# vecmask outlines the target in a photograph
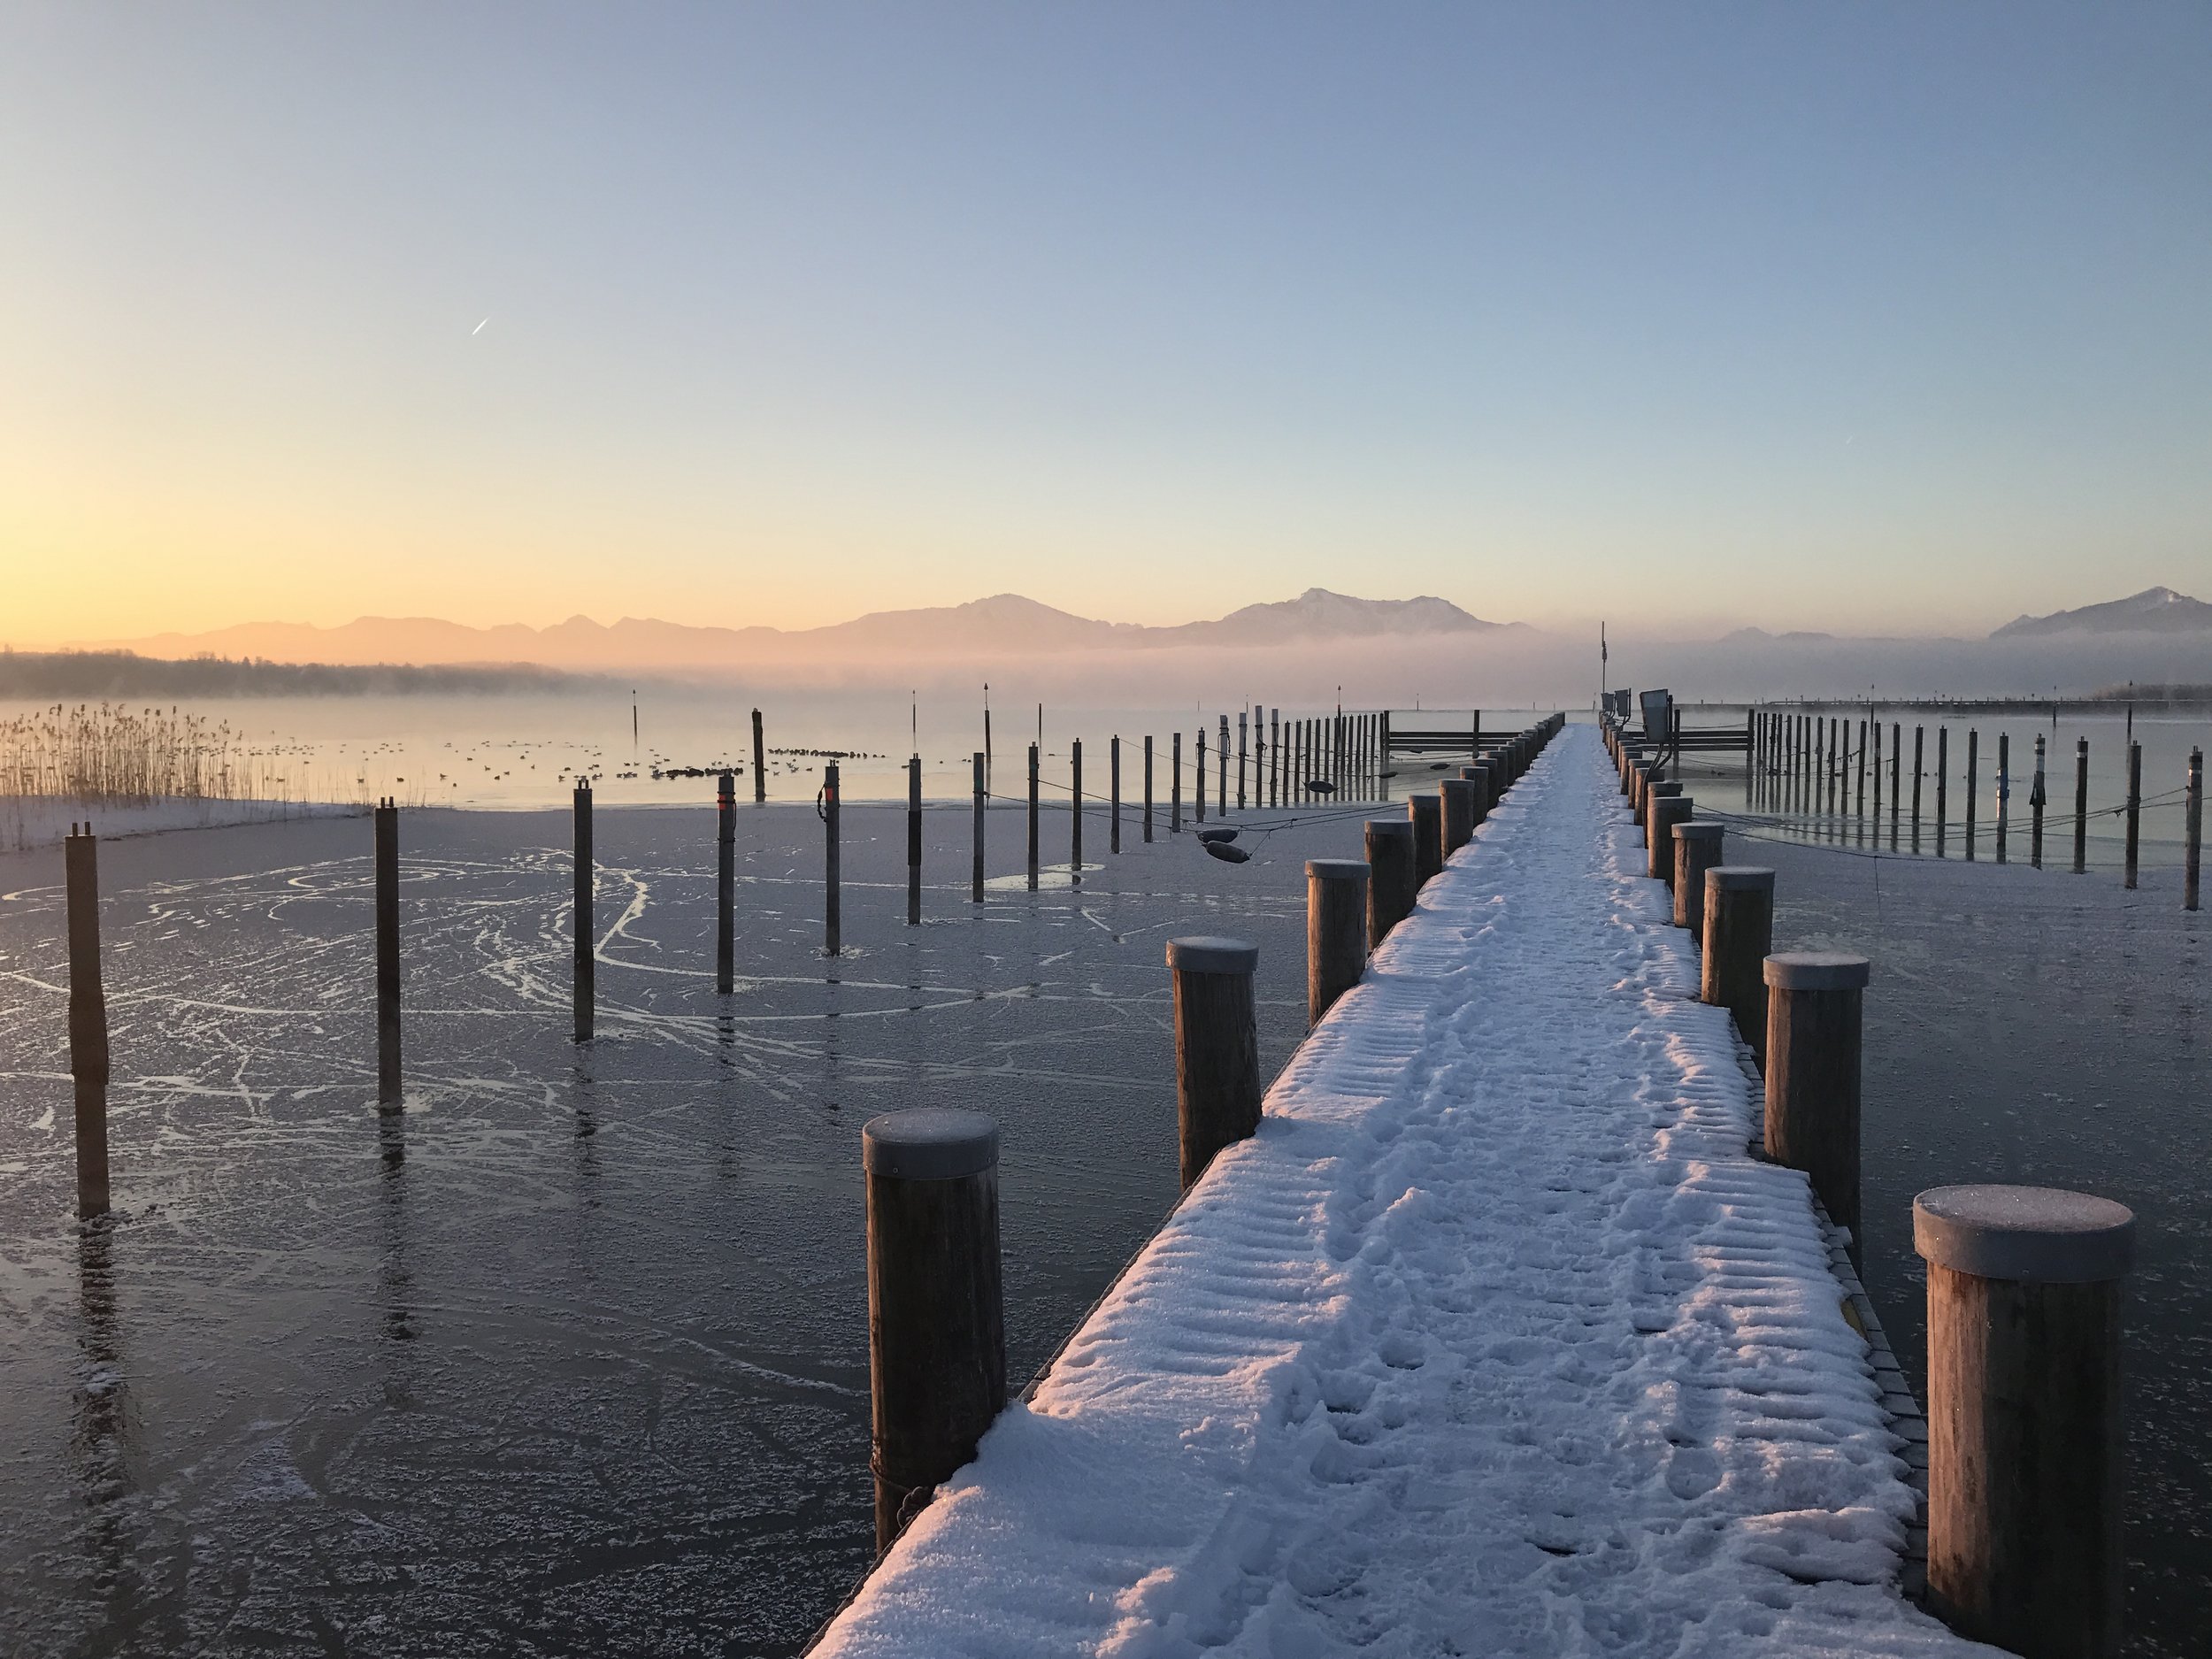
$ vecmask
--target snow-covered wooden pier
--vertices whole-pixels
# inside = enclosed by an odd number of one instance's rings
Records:
[[[1253,1654],[1902,1654],[1980,1652],[1916,1609],[1898,1587],[1915,1500],[1900,1439],[1802,1175],[1750,1155],[1760,1104],[1726,1010],[1698,1001],[1698,958],[1646,860],[1595,731],[1569,726],[1490,813],[1270,1089],[1258,1135],[1223,1152],[1024,1404],[1010,1406],[819,1643],[828,1655]]]

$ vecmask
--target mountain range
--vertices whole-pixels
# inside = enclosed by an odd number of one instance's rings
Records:
[[[2022,616],[1992,632],[1991,639],[2028,638],[2071,634],[2180,634],[2212,631],[2212,605],[2163,587],[2154,587],[2126,598],[2037,617]]]
[[[607,626],[580,615],[541,629],[514,623],[481,628],[427,618],[364,618],[334,627],[281,622],[249,623],[199,634],[175,633],[86,643],[169,659],[205,655],[330,664],[526,663],[569,668],[652,667],[665,670],[729,669],[795,661],[1058,653],[1110,649],[1233,648],[1527,630],[1480,618],[1439,597],[1364,600],[1315,588],[1292,600],[1248,605],[1219,618],[1164,627],[1114,623],[1078,616],[1017,595],[1002,595],[955,606],[878,612],[814,629],[726,628],[626,617]]]

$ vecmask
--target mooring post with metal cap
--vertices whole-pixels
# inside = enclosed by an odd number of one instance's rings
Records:
[[[923,853],[922,762],[918,753],[910,757],[906,768],[908,775],[907,850],[907,925],[920,925]]]
[[[751,722],[753,760],[754,799],[757,805],[765,802],[765,788],[764,741],[761,710],[756,708],[751,710]]]
[[[593,1039],[595,1018],[595,923],[594,910],[595,865],[593,839],[593,791],[587,781],[574,787],[572,796],[573,830],[572,880],[573,902],[572,1038],[578,1043]]]
[[[716,972],[717,994],[730,995],[733,989],[734,931],[734,841],[735,810],[734,774],[725,769],[718,779]]]
[[[1777,1163],[1805,1171],[1832,1220],[1850,1233],[1849,1254],[1855,1267],[1861,1265],[1860,1138],[1863,995],[1870,975],[1866,957],[1838,952],[1788,952],[1769,956],[1763,972],[1769,994],[1766,1050],[1764,1137],[1766,1155]]]
[[[1368,919],[1369,949],[1378,948],[1396,924],[1412,912],[1417,898],[1412,823],[1403,818],[1367,819],[1365,826],[1365,849],[1370,870]]]
[[[2141,743],[2131,740],[2128,745],[2128,778],[2124,822],[2124,888],[2131,890],[2138,887],[2141,796]]]
[[[1258,1064],[1253,982],[1258,952],[1256,945],[1224,937],[1194,937],[1168,941],[1165,956],[1172,984],[1181,1182],[1186,1190],[1199,1179],[1217,1151],[1256,1133],[1260,1118],[1262,1091]]]
[[[376,989],[378,1046],[378,1099],[380,1106],[396,1106],[402,1100],[401,972],[398,887],[398,810],[392,797],[385,797],[373,810],[374,921],[376,940]]]
[[[826,832],[825,954],[833,956],[841,952],[841,843],[840,827],[841,793],[839,765],[833,761],[825,765],[821,814]]]
[[[110,1076],[109,1037],[100,956],[96,840],[88,825],[73,826],[65,842],[65,904],[69,977],[68,1035],[74,1102],[74,1143],[79,1216],[84,1219],[106,1214],[111,1207],[106,1104]]]
[[[1721,823],[1686,821],[1674,824],[1671,829],[1675,854],[1672,888],[1674,926],[1687,929],[1694,941],[1702,941],[1708,872],[1722,864],[1724,827]]]
[[[1441,795],[1436,793],[1422,792],[1408,796],[1408,815],[1413,835],[1416,893],[1442,870],[1442,828]]]
[[[2120,1363],[2122,1280],[2131,1264],[2135,1217],[2125,1205],[2075,1192],[2011,1186],[1961,1186],[1921,1192],[1913,1203],[1914,1248],[1927,1261],[1928,1491],[1927,1607],[1962,1634],[2034,1659],[2108,1659],[2122,1649],[2124,1592],[2123,1435]]]
[[[985,836],[987,798],[986,775],[986,757],[982,751],[972,751],[972,902],[981,903],[985,901],[986,861]]]
[[[1040,858],[1040,760],[1038,745],[1033,742],[1028,747],[1027,774],[1027,849],[1026,873],[1028,888],[1034,892],[1039,887]]]
[[[999,1231],[997,1125],[985,1113],[928,1107],[876,1117],[863,1126],[872,1425],[871,1466],[874,1478],[877,1551],[886,1552],[944,1481],[973,1459],[978,1443],[1006,1403],[1004,1325]]]
[[[2184,875],[2184,909],[2193,912],[2199,909],[2204,789],[2203,757],[2201,746],[2193,746],[2189,758],[2185,792]]]
[[[1768,1060],[1768,986],[1764,964],[1774,947],[1774,872],[1757,865],[1716,865],[1706,872],[1706,920],[1699,944],[1704,951],[1699,975],[1699,1000],[1716,1009],[1727,1009],[1737,1019],[1737,1033],[1763,1067]]]
[[[1310,1026],[1318,1025],[1334,1002],[1358,983],[1364,971],[1368,949],[1370,867],[1364,861],[1344,859],[1308,860],[1308,994]]]
[[[1658,795],[1656,789],[1666,788],[1678,791],[1679,785],[1655,786],[1650,810],[1647,856],[1647,873],[1672,888],[1676,876],[1675,826],[1691,822],[1694,813],[1693,798],[1678,793]]]
[[[1474,798],[1477,787],[1472,781],[1459,777],[1440,780],[1441,856],[1446,859],[1472,838]]]

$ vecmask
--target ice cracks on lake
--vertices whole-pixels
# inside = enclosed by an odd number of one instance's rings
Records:
[[[823,1655],[1183,1654],[1913,1654],[1978,1652],[1899,1597],[1899,1554],[1913,1503],[1860,1339],[1845,1321],[1802,1177],[1747,1156],[1755,1102],[1725,1013],[1697,1002],[1694,956],[1644,861],[1594,731],[1569,727],[1486,822],[1271,1089],[1260,1134],[1222,1156],[1078,1335],[1026,1407],[1011,1407],[825,1638]]]

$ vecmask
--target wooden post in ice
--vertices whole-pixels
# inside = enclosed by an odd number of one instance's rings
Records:
[[[1722,864],[1724,826],[1717,822],[1678,822],[1672,826],[1674,864],[1671,880],[1674,925],[1687,929],[1694,941],[1701,941],[1706,905],[1706,872]]]
[[[1121,785],[1120,741],[1118,733],[1110,739],[1110,853],[1118,855],[1121,850]]]
[[[2125,807],[2124,887],[2131,890],[2137,888],[2139,873],[2141,760],[2140,741],[2130,741],[2128,747],[2128,779]]]
[[[1443,860],[1441,798],[1438,794],[1423,792],[1409,796],[1408,813],[1413,833],[1416,892],[1441,871]]]
[[[1247,809],[1248,728],[1248,714],[1240,709],[1237,717],[1237,752],[1236,801],[1237,809],[1241,812]]]
[[[1647,873],[1672,888],[1676,874],[1675,827],[1690,822],[1694,813],[1693,798],[1680,793],[1680,784],[1655,785],[1648,823]]]
[[[1310,1026],[1317,1025],[1333,1002],[1358,982],[1364,970],[1367,951],[1370,865],[1365,862],[1345,859],[1308,860],[1308,994]]]
[[[1154,840],[1154,739],[1147,733],[1142,743],[1142,841],[1149,845]]]
[[[1082,789],[1082,741],[1076,739],[1071,741],[1071,884],[1079,886],[1081,881],[1083,810]]]
[[[1006,1403],[1004,1328],[999,1232],[997,1125],[985,1113],[927,1107],[876,1117],[863,1128],[876,1532],[878,1555],[887,1550],[945,1480],[973,1459],[978,1442]]]
[[[1412,823],[1403,818],[1368,819],[1365,825],[1365,849],[1370,868],[1368,933],[1370,949],[1379,948],[1394,926],[1414,910],[1417,895]]]
[[[1471,839],[1474,818],[1474,799],[1478,785],[1463,778],[1450,778],[1440,781],[1442,853],[1445,859]]]
[[[1964,856],[1969,862],[1977,858],[1977,800],[1978,748],[1978,728],[1970,728],[1967,738],[1963,826]]]
[[[987,805],[986,757],[982,751],[973,751],[972,757],[972,902],[981,903],[985,901],[986,864],[985,841]]]
[[[1033,742],[1028,747],[1027,774],[1027,839],[1026,877],[1028,888],[1033,891],[1038,890],[1040,866],[1040,758],[1038,746]]]
[[[1207,786],[1206,765],[1208,738],[1202,724],[1195,734],[1194,776],[1194,803],[1195,821],[1202,825],[1205,822]]]
[[[88,825],[73,826],[65,843],[65,906],[69,979],[68,1033],[74,1111],[74,1150],[79,1216],[86,1219],[108,1213],[111,1204],[106,1110],[110,1071],[109,1036],[100,956],[96,840]]]
[[[728,995],[733,991],[734,872],[734,844],[735,803],[733,772],[725,770],[718,780],[716,983],[717,994]]]
[[[1860,1184],[1861,1046],[1863,993],[1870,974],[1866,957],[1838,952],[1789,952],[1767,956],[1763,973],[1769,994],[1765,1061],[1765,1150],[1770,1159],[1806,1172],[1832,1221],[1850,1233],[1849,1253],[1855,1267],[1862,1264]]]
[[[907,849],[907,926],[913,926],[921,925],[923,826],[922,803],[922,761],[918,754],[911,756],[906,768],[908,775]]]
[[[2184,905],[2185,910],[2194,911],[2200,909],[2200,879],[2204,789],[2203,760],[2201,746],[2193,746],[2188,764],[2185,816]]]
[[[1701,1001],[1732,1010],[1740,1034],[1763,1066],[1765,1055],[1768,996],[1763,965],[1771,949],[1775,872],[1771,868],[1722,864],[1707,871],[1704,884]]]
[[[1912,846],[1916,852],[1919,849],[1923,791],[1924,726],[1916,726],[1915,733],[1911,818]]]
[[[825,954],[833,956],[841,952],[841,847],[840,829],[841,801],[840,768],[835,762],[826,764],[822,814],[826,833],[826,856]]]
[[[2078,740],[2076,779],[2072,873],[2085,873],[2085,849],[2088,810],[2088,771],[2089,744],[2086,736]]]
[[[1998,739],[1994,826],[1995,861],[2001,865],[2008,862],[2008,843],[2010,787],[2009,761],[2009,733],[2001,731]]]
[[[572,1039],[579,1042],[590,1041],[594,1033],[595,1016],[595,924],[594,911],[595,866],[593,842],[593,793],[588,782],[575,786],[572,796],[573,828],[572,882],[573,900]]]
[[[751,711],[753,760],[754,799],[757,804],[765,802],[765,786],[764,740],[761,710],[755,707]]]
[[[1229,763],[1231,758],[1228,716],[1224,712],[1218,718],[1217,780],[1218,808],[1217,816],[1225,818],[1229,810]]]
[[[1196,1182],[1219,1149],[1256,1133],[1260,1116],[1262,1090],[1258,1065],[1253,983],[1258,952],[1254,945],[1225,937],[1194,937],[1168,941],[1165,955],[1172,983],[1181,1182],[1185,1190]]]
[[[378,1048],[378,1098],[380,1107],[396,1107],[403,1099],[398,870],[398,811],[394,799],[386,796],[373,810],[374,918],[376,945],[376,989]]]
[[[1181,735],[1179,730],[1171,735],[1171,794],[1170,828],[1171,833],[1179,833],[1181,827]]]
[[[1947,725],[1939,725],[1935,780],[1936,810],[1935,818],[1935,849],[1938,857],[1946,856],[1947,831]]]
[[[2124,1205],[2078,1193],[2011,1186],[1962,1186],[1924,1191],[1913,1202],[1914,1248],[1927,1261],[1928,1491],[1927,1608],[1963,1635],[2033,1659],[2108,1659],[2122,1649],[2124,1599],[2123,1428],[2120,1364],[2122,1281],[2131,1263],[2135,1217]]]

